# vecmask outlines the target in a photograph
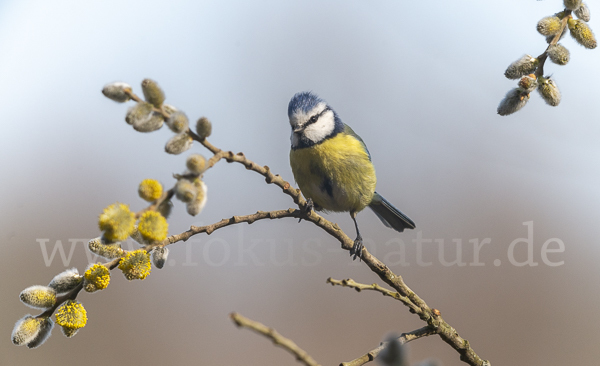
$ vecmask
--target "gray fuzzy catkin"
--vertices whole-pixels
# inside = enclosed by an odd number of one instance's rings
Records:
[[[555,35],[560,31],[561,25],[561,21],[559,17],[555,16],[550,16],[543,18],[538,22],[537,27],[537,31],[544,36]]]
[[[54,322],[49,318],[45,318],[43,319],[39,319],[40,325],[40,329],[34,339],[27,343],[27,347],[31,349],[36,348],[40,346],[50,337],[52,330],[54,326]]]
[[[549,47],[547,51],[548,56],[551,61],[559,65],[565,65],[569,62],[570,58],[570,51],[560,44],[556,44]]]
[[[589,22],[591,17],[590,15],[590,11],[586,3],[582,3],[582,5],[574,11],[574,14],[581,20],[586,21],[584,22]]]
[[[519,59],[510,64],[506,70],[504,75],[509,79],[518,79],[525,75],[529,74],[534,72],[539,64],[538,60],[530,55],[526,54]]]
[[[499,115],[504,116],[512,114],[518,111],[525,106],[529,99],[530,95],[526,93],[519,88],[514,88],[507,93],[505,97],[500,103],[498,107],[497,112]]]
[[[564,0],[564,4],[565,8],[566,8],[573,11],[578,9],[582,4],[582,0]]]
[[[151,79],[144,79],[141,84],[143,93],[146,101],[151,104],[157,108],[160,108],[165,100],[165,95],[163,91],[159,86],[157,82]]]
[[[49,283],[48,287],[53,288],[56,292],[58,294],[69,292],[83,282],[83,276],[79,275],[77,268],[73,268],[64,271],[55,276]]]
[[[558,106],[561,100],[561,95],[559,89],[553,79],[540,77],[539,80],[539,84],[538,91],[546,103],[551,106]]]
[[[155,248],[152,253],[152,259],[154,264],[157,268],[161,269],[165,266],[164,265],[168,258],[169,250],[167,247],[162,247],[158,248]]]
[[[193,139],[186,133],[178,134],[174,136],[166,143],[165,147],[165,151],[170,154],[178,155],[192,147],[193,143]]]
[[[125,83],[121,82],[116,82],[114,83],[108,84],[103,87],[102,92],[106,97],[114,101],[121,103],[128,101],[130,98],[126,91],[127,90],[131,91],[131,86]]]
[[[145,119],[138,119],[133,123],[133,127],[136,131],[146,133],[155,131],[159,129],[163,126],[164,121],[164,117],[159,113],[155,112],[151,112]]]

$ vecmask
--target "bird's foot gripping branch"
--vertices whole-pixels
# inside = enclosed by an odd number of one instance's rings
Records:
[[[156,82],[146,78],[142,83],[144,99],[133,93],[132,88],[124,83],[113,83],[104,87],[103,94],[114,101],[121,102],[134,101],[135,105],[127,111],[125,119],[137,132],[150,132],[160,129],[165,123],[174,135],[166,142],[165,151],[171,154],[180,154],[188,150],[197,142],[206,148],[212,155],[208,160],[198,154],[191,154],[186,161],[186,171],[173,175],[173,186],[166,190],[157,180],[145,179],[138,187],[139,197],[148,202],[147,207],[133,213],[127,204],[115,203],[107,206],[99,216],[98,222],[100,235],[88,243],[89,250],[108,260],[103,263],[90,264],[81,276],[75,267],[58,274],[46,286],[36,285],[23,290],[20,295],[21,302],[42,311],[39,315],[26,315],[17,322],[12,333],[12,340],[15,345],[26,345],[30,348],[37,348],[48,339],[56,322],[65,336],[72,337],[86,325],[88,314],[79,298],[79,294],[97,292],[107,288],[111,280],[111,271],[118,268],[128,280],[143,280],[150,274],[152,267],[162,268],[168,257],[168,247],[200,233],[210,234],[224,227],[242,223],[252,223],[258,220],[288,218],[303,219],[314,224],[339,241],[343,250],[352,250],[354,243],[339,227],[312,210],[312,201],[306,201],[299,191],[266,166],[258,165],[241,154],[222,150],[212,145],[207,139],[211,134],[212,126],[206,117],[200,118],[192,131],[187,116],[180,110],[164,103],[165,95]],[[206,226],[192,226],[185,232],[169,235],[167,219],[173,207],[173,198],[182,202],[191,216],[200,214],[207,200],[207,189],[202,179],[204,174],[222,160],[243,165],[247,169],[263,176],[267,184],[273,184],[292,199],[296,207],[268,212],[259,211],[252,214],[230,217]],[[395,274],[365,248],[362,252],[362,260],[380,279],[394,290],[389,290],[377,285],[362,285],[351,280],[339,281],[329,279],[330,284],[352,287],[358,290],[374,290],[398,300],[427,324],[424,328],[403,334],[389,344],[403,343],[426,336],[436,334],[459,353],[461,360],[471,365],[490,365],[476,354],[467,341],[459,336],[455,329],[442,319],[439,311],[431,308]],[[238,315],[231,315],[236,324],[257,330],[294,354],[301,362],[312,366],[317,362],[293,343],[272,330]],[[373,360],[383,350],[381,346],[344,365],[361,365]],[[130,237],[140,245],[138,250],[126,251],[120,244]],[[390,351],[386,357],[395,354]]]

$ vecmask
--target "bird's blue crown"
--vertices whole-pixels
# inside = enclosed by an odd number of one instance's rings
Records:
[[[296,93],[289,102],[288,111],[288,117],[291,118],[295,111],[301,110],[305,114],[312,110],[316,106],[320,103],[325,102],[315,94],[309,91]]]

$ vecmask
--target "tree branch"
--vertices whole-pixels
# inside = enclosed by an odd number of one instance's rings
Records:
[[[218,148],[188,129],[187,133],[214,154],[208,161],[208,169],[224,158],[228,162],[236,162],[263,176],[268,184],[274,184],[281,188],[284,193],[291,197],[300,209],[292,209],[267,212],[259,211],[255,214],[243,216],[235,216],[210,225],[199,227],[193,226],[184,233],[170,236],[160,243],[148,245],[144,248],[149,251],[155,247],[168,245],[180,241],[186,241],[192,236],[204,232],[209,234],[221,228],[243,222],[251,223],[263,219],[275,219],[289,217],[301,218],[311,222],[321,228],[341,243],[342,249],[349,250],[353,247],[354,241],[341,230],[338,225],[327,220],[313,211],[308,210],[306,201],[302,196],[299,189],[295,189],[278,175],[272,173],[268,166],[261,166],[246,158],[243,153],[226,152]],[[362,254],[362,261],[387,284],[397,291],[399,300],[409,307],[410,311],[418,315],[431,329],[460,354],[460,359],[470,365],[477,366],[490,366],[489,361],[483,360],[474,352],[468,341],[458,335],[455,329],[443,320],[439,311],[431,308],[415,293],[405,284],[401,276],[395,274],[383,263],[375,257],[365,248]],[[120,257],[105,264],[110,270],[118,265]],[[128,95],[138,103],[142,100],[129,90]],[[161,113],[165,118],[169,118],[169,114],[165,112],[163,108],[155,109],[156,112]]]
[[[411,312],[415,313],[419,310],[417,306],[412,303],[410,299],[401,295],[397,292],[394,292],[384,288],[375,283],[371,285],[362,284],[358,283],[351,279],[337,280],[330,277],[325,281],[333,285],[333,286],[338,285],[338,286],[354,288],[358,292],[365,290],[369,290],[379,292],[383,294],[384,296],[388,296],[400,301],[409,308]]]
[[[340,366],[361,366],[369,362],[373,361],[386,346],[388,342],[382,342],[378,347],[370,351],[362,356],[358,358],[348,362],[344,362],[340,363]],[[426,326],[410,332],[406,333],[402,333],[398,339],[401,345],[403,345],[411,341],[437,333],[434,330],[428,326]]]
[[[216,147],[206,140],[201,138],[191,130],[188,130],[188,134],[214,154],[208,161],[207,165],[207,169],[214,166],[219,161],[224,159],[229,163],[235,162],[244,165],[246,169],[251,170],[265,177],[265,181],[269,184],[274,184],[281,188],[283,192],[292,198],[294,202],[302,208],[305,208],[306,202],[302,196],[299,189],[294,188],[278,174],[273,174],[268,166],[261,166],[246,158],[242,151],[235,154],[231,151],[224,151]]]
[[[299,347],[291,340],[282,336],[275,329],[267,327],[263,324],[247,318],[237,313],[231,313],[230,317],[237,326],[247,328],[270,339],[274,344],[283,348],[294,355],[297,360],[308,366],[320,366],[310,355]]]
[[[267,218],[271,219],[289,217],[302,218],[313,223],[324,230],[340,242],[342,249],[349,250],[353,247],[354,241],[341,230],[338,225],[327,220],[313,211],[305,211],[306,202],[302,197],[299,190],[292,188],[290,184],[278,175],[274,175],[268,167],[261,166],[248,159],[241,153],[224,152],[211,144],[205,139],[201,139],[189,130],[190,135],[213,153],[215,158],[213,164],[224,158],[227,162],[236,162],[242,164],[248,169],[257,172],[265,177],[267,183],[276,184],[299,205],[300,210],[291,209],[271,212],[258,212],[252,215],[242,216],[234,216],[211,225],[200,227],[193,226],[187,231],[181,234],[171,236],[161,243],[147,246],[148,250],[155,246],[172,244],[178,241],[185,240],[194,235],[203,232],[210,234],[217,229],[242,222],[251,223],[258,220]],[[408,299],[414,306],[409,306],[410,311],[416,314],[439,334],[441,338],[458,352],[461,360],[473,366],[489,365],[491,363],[480,358],[471,347],[468,341],[459,336],[455,329],[443,320],[438,310],[432,309],[415,293],[405,284],[401,276],[394,274],[387,266],[374,256],[365,248],[362,257],[364,263],[386,283],[398,292],[400,296]]]

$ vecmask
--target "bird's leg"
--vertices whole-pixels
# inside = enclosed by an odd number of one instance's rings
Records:
[[[308,198],[305,205],[302,209],[307,216],[312,212],[314,208],[314,204],[312,198]],[[298,223],[300,223],[302,219],[300,217]]]
[[[356,219],[357,212],[350,212],[350,214],[354,222],[357,234],[357,236],[354,242],[354,244],[351,250],[350,251],[350,256],[354,256],[353,259],[354,260],[358,257],[360,261],[362,257],[363,244],[362,235],[361,237]]]

